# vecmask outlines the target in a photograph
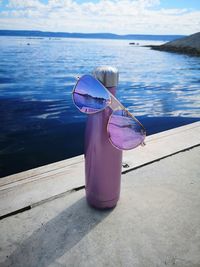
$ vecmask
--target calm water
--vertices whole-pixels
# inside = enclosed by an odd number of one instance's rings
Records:
[[[15,37],[0,37],[0,123],[1,127],[0,136],[0,177],[13,173],[77,155],[83,153],[83,139],[86,116],[82,114],[73,106],[71,98],[71,91],[75,82],[75,77],[91,73],[94,67],[102,65],[109,65],[116,66],[120,72],[120,82],[117,95],[123,104],[146,126],[148,135],[195,121],[200,118],[200,58],[164,52],[154,51],[144,47],[130,46],[126,40],[53,39],[46,38],[42,39],[31,39]],[[152,44],[152,42],[139,41],[140,44]]]

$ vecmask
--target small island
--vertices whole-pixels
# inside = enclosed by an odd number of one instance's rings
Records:
[[[200,32],[199,32],[183,38],[177,39],[173,41],[168,42],[162,45],[149,45],[145,47],[150,47],[155,50],[166,51],[171,52],[175,52],[193,55],[200,56]]]

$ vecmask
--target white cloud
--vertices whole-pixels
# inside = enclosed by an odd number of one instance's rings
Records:
[[[47,4],[43,4],[38,0],[10,0],[7,6],[9,10],[1,12],[0,24],[0,28],[9,29],[33,29],[53,31],[84,32],[112,32],[122,34],[132,33],[161,34],[190,34],[199,31],[200,15],[200,11],[193,11],[185,9],[159,9],[160,0],[101,0],[96,3],[90,2],[90,1],[80,4],[72,0],[49,0]]]
[[[38,0],[10,0],[7,6],[9,8],[19,9],[24,8],[30,9],[35,8],[37,9],[43,7],[44,5]]]

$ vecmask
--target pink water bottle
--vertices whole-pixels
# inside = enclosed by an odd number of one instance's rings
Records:
[[[108,139],[107,126],[107,122],[112,111],[108,106],[105,110],[88,116],[85,135],[85,171],[86,193],[87,202],[92,206],[100,209],[111,208],[116,205],[120,195],[121,174],[122,158],[122,152],[113,146]],[[96,68],[93,73],[94,77],[100,81],[111,93],[115,95],[119,74],[116,68],[106,66]]]

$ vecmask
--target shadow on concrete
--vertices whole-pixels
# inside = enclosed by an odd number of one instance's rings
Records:
[[[111,213],[113,209],[109,210],[99,211],[92,208],[87,204],[85,198],[82,198],[68,208],[60,213],[54,218],[43,225],[29,236],[24,242],[18,244],[18,248],[9,256],[6,261],[1,264],[1,267],[11,266],[18,267],[18,266],[22,267],[45,267],[55,262],[57,258],[59,258],[81,241],[82,238],[86,235]]]

